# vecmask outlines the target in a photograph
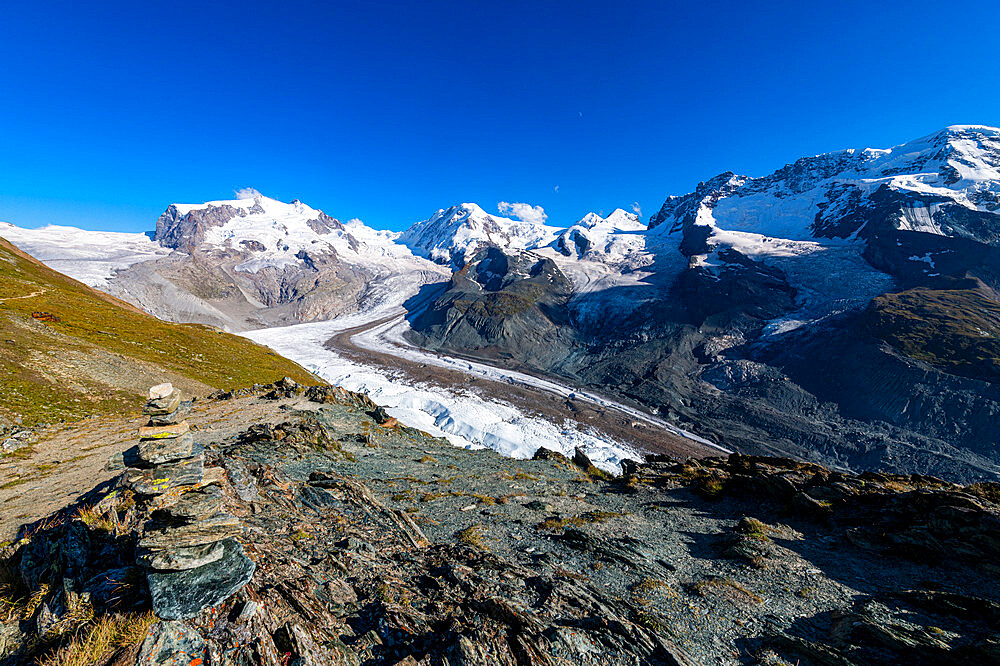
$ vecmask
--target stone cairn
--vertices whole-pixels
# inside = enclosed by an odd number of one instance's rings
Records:
[[[238,519],[222,510],[224,471],[220,468],[204,469],[204,447],[195,442],[185,417],[190,411],[190,402],[181,402],[181,391],[166,383],[152,387],[143,413],[149,417],[148,424],[139,428],[139,444],[125,452],[126,482],[136,495],[137,501],[149,515],[140,539],[137,557],[139,564],[145,568],[154,611],[160,618],[168,620],[191,618],[206,608],[215,607],[237,591],[251,579],[255,566],[234,538],[243,532]]]

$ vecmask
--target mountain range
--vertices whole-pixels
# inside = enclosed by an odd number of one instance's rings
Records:
[[[1000,478],[1000,389],[1000,130],[983,126],[954,126],[890,149],[848,150],[799,159],[762,178],[722,173],[681,196],[670,196],[647,223],[621,208],[560,227],[535,214],[518,219],[491,214],[472,202],[446,207],[402,232],[377,231],[356,220],[342,222],[297,200],[287,204],[255,193],[235,200],[168,206],[150,236],[49,227],[32,231],[0,224],[0,235],[49,265],[168,321],[204,323],[237,332],[404,309],[408,342],[431,352],[498,365],[604,393],[733,451],[790,456],[844,468],[930,473],[966,481]]]

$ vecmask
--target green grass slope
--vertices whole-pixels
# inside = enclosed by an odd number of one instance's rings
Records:
[[[916,288],[901,292],[884,294],[874,299],[865,314],[863,322],[874,335],[912,358],[926,362],[952,374],[994,382],[1000,381],[1000,305],[979,291],[970,289],[940,289]]]
[[[275,381],[285,376],[308,385],[322,382],[297,364],[250,340],[201,325],[165,323],[122,301],[91,288],[45,266],[0,237],[0,427],[18,424],[27,426],[105,413],[126,413],[139,408],[150,384],[169,380],[189,392],[202,393],[217,388],[231,388]]]

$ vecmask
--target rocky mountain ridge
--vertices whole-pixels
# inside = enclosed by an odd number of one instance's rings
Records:
[[[846,151],[801,159],[761,179],[726,173],[699,185],[692,194],[669,198],[644,232],[625,231],[621,236],[633,244],[629,266],[619,265],[612,277],[595,272],[596,261],[570,261],[551,245],[528,250],[551,260],[574,285],[572,296],[546,311],[548,321],[531,333],[525,307],[492,324],[521,330],[500,349],[487,337],[450,339],[451,332],[425,317],[412,316],[415,342],[452,354],[487,348],[490,356],[514,360],[540,372],[552,372],[633,399],[734,450],[792,455],[856,469],[923,471],[972,480],[1000,475],[1000,434],[988,425],[1000,408],[995,387],[997,356],[991,313],[996,306],[1000,264],[994,242],[1000,219],[994,199],[1000,187],[999,129],[961,125],[889,150]],[[432,306],[438,322],[468,319],[445,308],[463,302],[468,289],[454,283]],[[552,321],[569,323],[556,338],[547,333]],[[504,293],[518,288],[517,278],[503,282]]]

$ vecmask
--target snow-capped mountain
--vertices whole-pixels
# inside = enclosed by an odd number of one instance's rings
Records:
[[[577,222],[559,234],[555,247],[566,256],[607,261],[615,257],[623,257],[641,250],[644,245],[642,234],[646,229],[646,225],[641,222],[638,215],[616,208],[606,219],[591,211]]]
[[[1000,129],[971,125],[950,127],[933,134],[889,149],[847,150],[802,158],[764,177],[754,178],[727,172],[700,184],[691,194],[669,197],[650,223],[651,228],[664,224],[674,232],[687,225],[756,233],[793,240],[865,237],[887,228],[969,238],[992,244],[1000,242],[1000,229],[991,218],[1000,210]]]
[[[256,273],[262,270],[308,267],[335,260],[352,264],[393,267],[415,263],[412,253],[396,242],[399,233],[374,230],[357,219],[344,223],[297,200],[286,203],[258,194],[251,197],[228,201],[215,201],[202,204],[171,204],[158,220],[155,240],[169,248],[210,250],[226,254],[238,253],[245,256],[245,260],[235,265],[234,270],[247,273]]]
[[[636,214],[616,208],[606,219],[593,211],[568,227],[559,227],[534,221],[517,220],[497,215],[491,215],[475,203],[464,203],[438,211],[428,219],[416,223],[400,235],[399,241],[412,249],[413,253],[459,269],[479,248],[496,247],[503,249],[536,251],[551,247],[566,257],[614,262],[643,248],[645,242],[641,234],[647,229]]]
[[[253,192],[251,196],[199,204],[171,204],[157,221],[155,235],[84,231],[63,226],[30,230],[4,224],[0,234],[46,263],[74,277],[124,299],[161,318],[173,321],[207,323],[235,331],[328,318],[404,298],[410,286],[447,279],[447,268],[416,256],[396,240],[398,233],[375,230],[356,220],[344,223],[301,202],[285,203]]]
[[[964,276],[977,261],[968,243],[996,246],[1000,238],[1000,129],[983,126],[955,126],[889,149],[847,150],[802,158],[764,177],[746,177],[727,172],[702,183],[690,194],[669,197],[650,221],[650,235],[681,235],[680,251],[689,258],[690,266],[718,276],[725,272],[744,273],[746,259],[781,270],[794,291],[798,310],[775,320],[770,330],[777,333],[842,310],[861,306],[896,283],[912,285],[932,278]]]
[[[668,198],[645,230],[621,210],[606,218],[591,215],[533,244],[520,242],[518,252],[481,251],[489,236],[464,255],[465,270],[433,304],[430,316],[414,320],[414,342],[441,352],[496,358],[582,381],[698,424],[729,447],[752,452],[775,452],[848,465],[943,472],[977,478],[998,474],[1000,435],[994,419],[1000,408],[1000,342],[995,335],[1000,308],[1000,130],[982,126],[955,126],[894,148],[850,150],[802,158],[762,178],[725,173],[701,184],[692,193]],[[437,247],[448,247],[450,229],[441,229]]]
[[[399,237],[399,241],[418,255],[439,263],[461,268],[469,257],[480,247],[488,245],[508,249],[533,249],[551,244],[561,230],[557,228],[531,221],[523,221],[490,214],[474,203],[465,203],[439,210],[428,219],[414,224]]]

